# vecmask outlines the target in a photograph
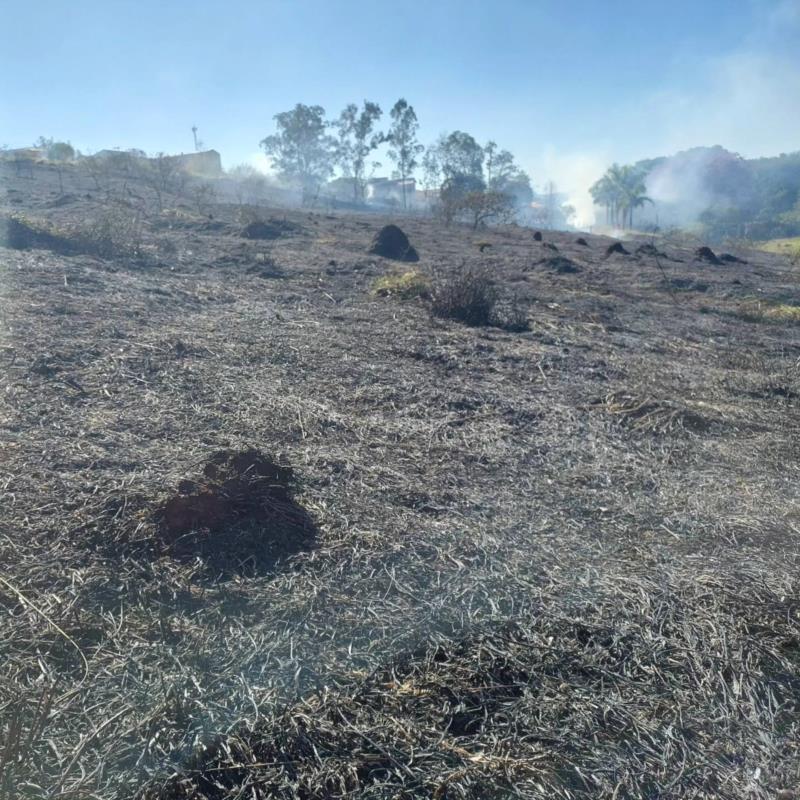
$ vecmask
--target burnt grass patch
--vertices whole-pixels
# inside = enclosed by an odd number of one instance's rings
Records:
[[[744,577],[742,586],[717,580],[701,588],[674,578],[659,588],[633,576],[616,586],[616,609],[609,585],[590,602],[556,610],[552,596],[544,595],[540,607],[527,620],[482,627],[461,638],[436,637],[365,677],[308,694],[253,727],[243,726],[201,749],[170,777],[144,787],[135,800],[217,800],[237,796],[301,798],[320,797],[496,798],[509,797],[595,798],[615,795],[629,797],[739,797],[741,769],[768,746],[754,732],[764,726],[797,724],[792,698],[800,683],[794,671],[800,660],[796,639],[797,607]],[[716,658],[717,682],[705,681],[707,646],[721,638],[726,644],[725,655]],[[782,770],[768,780],[774,789],[788,785],[790,774]],[[697,747],[703,741],[718,743],[706,749]]]
[[[543,237],[585,268],[579,276],[560,276],[533,263],[556,253],[535,244],[527,227],[491,226],[480,234],[493,248],[479,255],[473,230],[416,215],[326,214],[219,203],[212,209],[221,231],[174,227],[154,269],[132,268],[131,261],[0,247],[0,506],[0,797],[129,798],[146,792],[201,800],[286,798],[587,799],[782,800],[797,788],[800,732],[797,464],[800,456],[796,325],[768,319],[741,320],[737,303],[752,296],[775,314],[796,295],[796,277],[783,257],[745,250],[749,263],[709,268],[693,261],[696,239],[654,238],[669,257],[602,258],[610,238],[547,230]],[[390,263],[365,254],[375,230],[398,221],[422,255],[431,284],[467,263],[487,267],[501,306],[516,287],[533,331],[519,334],[430,318],[425,300],[376,299],[371,289]],[[59,232],[77,229],[106,212],[74,175],[64,177],[75,202],[47,208],[58,189],[55,173],[35,167],[35,180],[0,165],[0,175],[19,192],[14,210]],[[263,245],[237,235],[253,217],[290,220],[308,232]],[[119,178],[149,204],[142,234],[146,252],[158,252],[155,198],[132,178]],[[268,282],[246,273],[268,246],[285,277]],[[667,297],[662,287],[671,279],[709,282],[707,295]]]
[[[245,239],[258,240],[274,240],[289,236],[297,235],[303,231],[303,227],[289,220],[274,218],[267,219],[256,219],[249,222],[241,229],[240,235]]]

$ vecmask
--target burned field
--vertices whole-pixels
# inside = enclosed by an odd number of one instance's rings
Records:
[[[135,249],[54,246],[104,209],[88,184],[64,200],[51,195],[44,175],[33,181],[5,176],[4,216],[16,215],[14,247],[0,247],[1,486],[0,547],[0,797],[129,798],[148,800],[247,798],[596,798],[792,798],[800,788],[800,600],[797,575],[800,528],[800,326],[788,310],[798,301],[797,276],[784,258],[735,249],[731,258],[666,238],[615,244],[611,239],[508,227],[475,232],[419,218],[391,219],[215,205],[212,217],[178,206],[144,216]],[[489,277],[497,312],[475,326],[432,311],[443,290],[464,273]],[[382,225],[399,223],[419,258],[413,265],[368,252]],[[413,295],[375,292],[376,281],[414,269],[427,289]]]

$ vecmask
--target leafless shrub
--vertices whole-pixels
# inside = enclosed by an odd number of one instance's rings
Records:
[[[432,313],[438,317],[452,319],[467,325],[476,327],[491,325],[498,298],[498,293],[495,283],[485,268],[463,264],[453,275],[438,279],[435,283],[432,295]]]
[[[143,255],[143,220],[141,214],[130,209],[112,208],[91,222],[84,228],[75,232],[73,236],[76,245],[81,251],[103,258],[124,258],[136,259]]]
[[[213,185],[209,183],[201,183],[194,187],[192,194],[197,207],[198,213],[206,215],[209,214],[217,198],[217,192]]]
[[[515,294],[510,297],[498,302],[497,306],[494,313],[494,324],[501,328],[510,332],[524,332],[530,330],[530,324],[527,310],[518,295]]]

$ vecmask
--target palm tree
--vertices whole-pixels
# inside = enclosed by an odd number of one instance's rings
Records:
[[[621,166],[615,163],[607,171],[604,176],[589,189],[595,203],[606,208],[606,218],[607,224],[617,225],[623,228],[633,226],[633,210],[653,202],[646,194],[643,174],[641,170],[629,165]]]
[[[625,165],[618,173],[618,178],[621,192],[620,207],[622,211],[623,229],[627,223],[629,228],[633,228],[633,214],[635,209],[642,207],[647,203],[653,204],[653,200],[646,195],[646,188],[642,171],[634,167]]]

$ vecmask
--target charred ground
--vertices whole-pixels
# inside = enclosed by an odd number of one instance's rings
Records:
[[[609,252],[610,238],[545,232],[540,243],[518,226],[472,232],[425,219],[342,216],[217,204],[204,215],[176,197],[159,213],[136,183],[127,185],[129,215],[144,207],[136,250],[102,257],[37,240],[0,251],[0,356],[3,364],[0,546],[2,621],[2,796],[197,798],[260,797],[776,797],[792,797],[800,779],[798,540],[800,331],[789,310],[797,299],[797,275],[786,258],[739,250],[713,264],[697,243],[667,239],[624,242],[624,252]],[[375,296],[374,280],[411,267],[368,254],[374,234],[385,223],[399,223],[420,255],[415,268],[435,283],[466,267],[490,270],[502,300],[524,309],[530,331],[469,326],[431,316],[428,301]],[[32,179],[4,172],[3,214],[64,237],[108,213],[108,196],[76,175],[63,194],[43,167]],[[164,504],[195,510],[215,491],[217,520],[186,548],[184,524],[164,546]],[[263,560],[281,503],[301,533]],[[209,474],[208,467],[257,451],[259,468]],[[230,508],[229,497],[246,498],[244,514]]]

